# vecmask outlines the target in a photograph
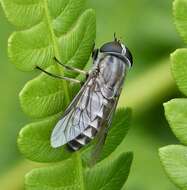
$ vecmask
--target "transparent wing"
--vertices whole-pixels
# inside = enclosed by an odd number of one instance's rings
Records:
[[[93,123],[96,118],[102,111],[101,112],[102,108],[103,97],[100,91],[99,85],[95,79],[96,78],[90,78],[82,88],[78,94],[74,99],[65,112],[64,116],[63,117],[56,125],[52,133],[51,138],[51,146],[55,148],[56,148],[63,145],[72,140],[82,133],[87,127]]]

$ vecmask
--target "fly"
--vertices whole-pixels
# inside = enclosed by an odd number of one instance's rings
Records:
[[[71,150],[76,151],[84,146],[97,136],[98,138],[98,145],[104,143],[109,127],[110,127],[113,115],[117,106],[118,100],[120,96],[125,77],[127,72],[131,67],[133,63],[133,59],[131,54],[128,48],[118,40],[117,41],[116,36],[114,41],[106,43],[99,49],[94,49],[92,56],[93,61],[93,65],[92,69],[88,72],[64,65],[56,59],[57,63],[74,72],[77,72],[81,74],[87,75],[87,80],[82,86],[80,90],[68,107],[65,111],[61,119],[57,123],[52,132],[50,141],[53,148],[57,148],[66,144]],[[70,82],[81,83],[81,82],[75,79],[68,78],[55,75],[48,72],[44,70],[37,66],[37,68],[49,75],[58,78],[70,81]]]

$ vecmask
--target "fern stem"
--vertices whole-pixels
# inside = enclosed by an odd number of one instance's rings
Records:
[[[83,190],[85,190],[84,183],[83,169],[82,165],[82,161],[79,151],[77,151],[77,153],[76,151],[74,155],[77,163],[78,168],[77,166],[77,168],[78,172],[77,172],[79,176],[80,185],[80,189]]]
[[[50,32],[53,43],[55,57],[57,57],[60,61],[61,56],[60,55],[57,39],[54,32],[53,28],[51,24],[52,19],[51,18],[48,6],[48,0],[43,0],[44,4],[44,8],[46,17],[47,18],[47,22]],[[63,87],[65,95],[66,105],[69,104],[70,100],[69,89],[66,81],[62,81],[63,85]],[[64,71],[62,67],[60,70],[62,75],[64,75]]]

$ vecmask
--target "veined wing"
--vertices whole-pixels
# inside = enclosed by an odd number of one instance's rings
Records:
[[[67,143],[75,138],[81,134],[84,130],[93,125],[94,121],[99,115],[103,113],[103,102],[104,98],[101,93],[99,85],[95,78],[89,78],[80,91],[69,106],[65,112],[65,113],[63,117],[56,125],[52,133],[51,138],[51,146],[55,148],[59,147]]]

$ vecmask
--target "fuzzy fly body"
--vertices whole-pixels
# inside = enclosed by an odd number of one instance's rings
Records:
[[[51,140],[51,147],[56,148],[62,146],[66,144],[71,150],[76,151],[83,147],[85,145],[89,143],[94,137],[98,136],[100,142],[104,142],[108,129],[110,126],[112,118],[116,108],[119,97],[120,96],[126,73],[133,63],[132,56],[129,50],[119,41],[115,37],[115,40],[111,42],[105,44],[99,49],[94,50],[92,57],[93,59],[93,66],[91,70],[88,74],[88,78],[80,90],[66,110],[61,120],[60,119],[52,131]],[[70,68],[66,68],[81,73],[87,73],[78,69]],[[66,67],[68,66],[62,65]]]

